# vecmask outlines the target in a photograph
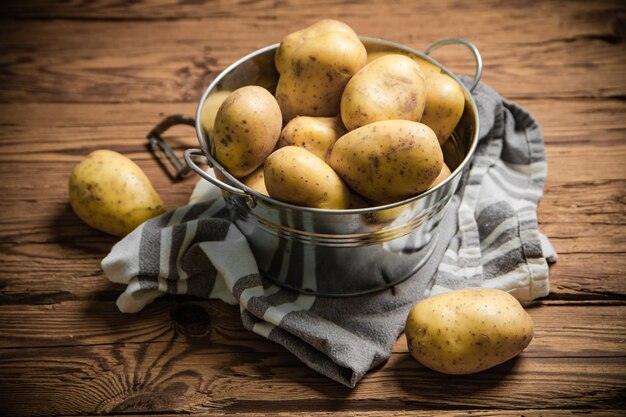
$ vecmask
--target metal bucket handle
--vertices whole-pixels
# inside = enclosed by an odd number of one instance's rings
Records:
[[[194,158],[198,157],[208,159],[201,149],[186,149],[183,155],[185,161],[190,168],[201,177],[219,188],[223,190],[242,197],[245,197],[247,205],[251,208],[256,207],[256,200],[254,196],[240,189],[227,184],[215,177],[209,174],[195,163]]]
[[[472,53],[476,61],[476,69],[473,80],[468,91],[473,92],[478,84],[482,75],[483,65],[482,58],[478,49],[474,44],[467,40],[460,38],[451,38],[438,41],[428,47],[424,52],[424,54],[429,55],[433,51],[447,45],[451,45],[458,44],[462,45],[468,48]]]

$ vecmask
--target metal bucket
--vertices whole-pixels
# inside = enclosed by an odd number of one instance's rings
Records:
[[[417,56],[439,67],[461,85],[465,95],[465,110],[453,135],[444,146],[445,160],[453,174],[439,185],[419,195],[400,202],[371,208],[343,210],[328,210],[296,206],[267,197],[248,187],[232,176],[213,158],[211,140],[200,125],[200,112],[209,95],[221,90],[232,90],[247,85],[258,84],[272,91],[279,77],[274,67],[274,54],[279,44],[268,46],[250,54],[228,67],[208,86],[199,104],[195,122],[197,135],[202,149],[190,149],[185,152],[185,159],[190,168],[202,177],[221,189],[232,219],[246,237],[263,276],[281,286],[305,293],[331,297],[354,296],[386,289],[408,278],[422,266],[432,253],[438,236],[437,229],[445,208],[455,191],[476,147],[479,128],[478,112],[471,92],[478,83],[482,70],[481,58],[475,46],[463,39],[450,39],[435,43],[423,53],[395,43],[372,38],[361,37],[368,52],[382,50],[399,51]],[[467,46],[475,57],[477,66],[474,80],[469,90],[462,85],[454,74],[426,54],[433,50],[447,44],[461,44]],[[204,156],[212,167],[223,175],[224,181],[215,178],[196,165],[194,158]]]

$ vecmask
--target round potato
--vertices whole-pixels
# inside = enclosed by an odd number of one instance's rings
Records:
[[[442,144],[446,142],[456,127],[463,113],[465,102],[463,91],[461,87],[456,81],[446,74],[440,74],[427,78],[426,83],[427,93],[425,106],[423,115],[420,121],[433,129],[437,136],[440,143]]]
[[[101,231],[120,237],[125,236],[145,221],[166,211],[162,201],[146,175],[132,160],[116,152],[108,150],[98,150],[91,153],[75,166],[69,178],[69,198],[72,207],[77,216],[90,226]]]
[[[282,124],[282,118],[279,106],[274,97],[264,88],[256,86],[246,86],[236,90],[228,96],[219,109],[216,116],[212,141],[214,157],[232,175],[239,178],[244,177],[258,168],[274,149],[280,135]]]
[[[421,123],[403,120],[391,120],[372,123],[349,132],[336,142],[331,152],[330,165],[354,191],[371,200],[381,203],[390,203],[411,197],[427,189],[439,174],[443,164],[443,155],[435,134],[429,127]]]
[[[354,31],[345,24],[334,21],[323,21],[311,27],[290,35],[283,40],[276,54],[276,64],[280,75],[276,90],[276,97],[286,122],[296,116],[333,116],[338,114],[342,92],[352,76],[365,65],[367,54],[365,48]]]
[[[200,117],[200,123],[206,134],[210,137],[212,137],[215,120],[218,110],[222,104],[230,94],[230,91],[218,91],[209,95],[205,101],[201,110]]]
[[[402,120],[419,121],[422,116],[426,99],[426,87],[425,78],[418,64],[408,57],[397,54],[390,54],[378,58],[363,68],[348,82],[341,99],[341,117],[344,124],[349,131],[371,123],[383,120]]]
[[[265,185],[264,170],[264,165],[262,165],[252,173],[246,177],[243,181],[244,184],[249,187],[263,195],[270,196]]]
[[[299,116],[289,121],[282,131],[278,143],[277,147],[292,146],[296,146],[303,147],[322,159],[327,163],[333,145],[346,131],[338,117],[319,117]]]
[[[514,297],[506,292],[500,290],[485,288],[475,288],[453,291],[428,298],[415,305],[409,313],[405,329],[409,351],[418,361],[428,368],[447,374],[469,374],[479,372],[505,362],[520,353],[532,340],[534,332],[533,321]]]
[[[419,65],[422,72],[426,78],[430,77],[431,75],[440,74],[441,70],[438,66],[423,58],[414,54],[408,52],[395,50],[391,50],[385,49],[372,51],[370,52],[368,47],[367,64],[380,57],[387,55],[394,54],[398,54],[406,56],[412,59]]]
[[[268,157],[264,165],[265,184],[270,196],[278,200],[302,206],[326,209],[345,209],[349,207],[350,196],[349,190],[332,168],[321,159],[306,149],[294,146],[287,146],[277,150]]]

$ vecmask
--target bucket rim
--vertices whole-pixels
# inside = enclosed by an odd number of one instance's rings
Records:
[[[328,215],[355,215],[373,213],[408,205],[427,198],[445,187],[464,171],[472,159],[478,144],[478,137],[480,130],[480,123],[477,106],[471,91],[465,86],[455,74],[443,65],[428,55],[413,48],[394,42],[374,37],[358,36],[362,42],[386,46],[413,54],[440,68],[444,73],[454,79],[462,89],[465,97],[470,101],[472,117],[475,126],[468,150],[463,159],[449,177],[436,186],[412,197],[395,202],[372,207],[349,209],[326,209],[301,206],[280,201],[262,194],[246,185],[227,171],[213,156],[207,147],[209,139],[201,125],[201,111],[207,99],[224,78],[234,70],[244,63],[258,56],[279,48],[280,43],[275,43],[258,49],[237,60],[220,72],[206,88],[198,104],[195,119],[195,130],[201,149],[208,161],[210,166],[217,170],[232,183],[255,199],[263,202],[265,206],[296,211]],[[223,193],[233,194],[226,190],[222,189]]]

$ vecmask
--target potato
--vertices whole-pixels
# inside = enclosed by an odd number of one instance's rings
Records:
[[[444,162],[441,170],[439,174],[429,187],[428,189],[431,189],[435,187],[441,183],[451,175],[451,172],[447,165]]]
[[[368,208],[372,206],[363,198],[357,194],[353,192],[350,192],[349,199],[349,208],[351,209],[355,209]]]
[[[212,137],[214,124],[217,113],[221,105],[230,94],[230,91],[218,91],[209,95],[203,105],[200,115],[200,123],[206,134],[210,137]]]
[[[132,160],[116,152],[108,150],[98,150],[91,153],[75,166],[69,178],[69,198],[72,207],[77,216],[90,226],[106,233],[121,237],[129,233],[145,221],[166,211],[161,199],[145,174]]]
[[[390,120],[377,122],[363,126],[346,134],[336,142],[331,152],[330,165],[352,189],[364,197],[380,203],[387,203],[409,198],[427,189],[441,171],[443,160],[442,152],[434,132],[428,127],[418,122],[402,120]]]
[[[515,298],[506,292],[500,290],[483,288],[476,288],[453,291],[428,298],[415,305],[409,313],[405,329],[409,351],[418,361],[428,368],[447,374],[467,374],[479,372],[505,362],[520,353],[532,341],[534,330],[533,321]]]
[[[433,129],[438,137],[440,144],[445,143],[452,133],[460,120],[464,110],[465,100],[462,88],[454,79],[445,74],[440,74],[428,78],[426,82],[427,93],[426,100],[426,104],[423,115],[420,121]]]
[[[389,54],[381,57],[373,61],[362,69],[348,82],[341,99],[341,117],[344,124],[349,131],[370,123],[383,120],[393,120],[397,119],[419,121],[422,116],[426,99],[426,87],[425,78],[418,65],[411,59],[405,56],[397,54]]]
[[[327,209],[345,209],[349,207],[349,190],[332,168],[321,159],[306,149],[294,146],[289,146],[278,149],[267,158],[264,169],[265,183],[270,196],[281,201],[303,206]]]
[[[370,52],[368,49],[367,62],[368,64],[374,60],[380,57],[387,55],[394,54],[398,54],[406,56],[412,59],[419,65],[422,72],[426,78],[430,77],[431,75],[440,74],[442,70],[437,66],[433,64],[429,61],[417,55],[408,52],[395,50],[378,50]]]
[[[260,193],[266,196],[270,196],[265,185],[264,170],[264,165],[262,165],[242,181],[247,186]]]
[[[305,29],[291,34],[284,38],[275,56],[276,66],[280,75],[276,91],[276,96],[286,122],[296,116],[333,116],[339,114],[341,95],[350,78],[365,65],[367,54],[365,48],[358,37],[350,27],[340,22],[331,20],[323,20]]]
[[[346,131],[338,117],[319,117],[299,116],[289,121],[282,131],[278,143],[277,147],[292,146],[297,146],[305,148],[320,158],[327,162],[333,145]]]
[[[215,118],[214,133],[211,143],[214,148],[213,153],[217,161],[232,175],[239,178],[245,177],[259,167],[274,149],[280,135],[282,124],[282,118],[279,106],[274,97],[264,88],[256,86],[246,86],[236,90],[228,96],[219,109]]]
[[[441,145],[442,150],[444,157],[444,161],[451,171],[453,171],[460,166],[464,159],[466,154],[463,146],[460,146],[459,142],[452,140],[448,140]]]

